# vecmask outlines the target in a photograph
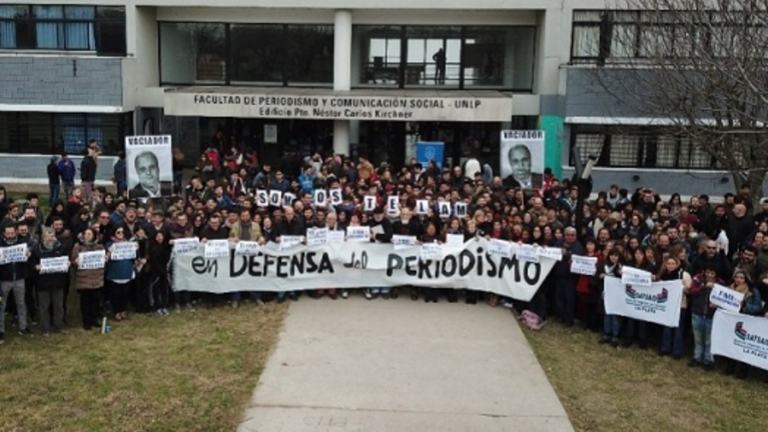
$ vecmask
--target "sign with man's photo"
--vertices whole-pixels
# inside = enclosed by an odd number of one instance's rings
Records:
[[[501,134],[500,153],[500,174],[506,185],[527,189],[541,189],[543,185],[543,176],[545,165],[545,132],[538,130],[502,130]]]
[[[125,138],[127,178],[128,189],[130,198],[149,198],[171,196],[173,175],[172,166],[171,135],[159,135],[157,136],[129,136]]]

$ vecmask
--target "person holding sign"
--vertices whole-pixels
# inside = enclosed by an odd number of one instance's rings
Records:
[[[431,221],[426,227],[424,232],[419,239],[421,244],[440,243],[437,232],[436,225]],[[430,303],[428,302],[438,303],[440,290],[436,288],[428,288],[424,287],[423,290],[425,302]],[[447,292],[449,302],[453,303],[457,302],[456,297],[455,290],[449,288]]]
[[[377,243],[389,243],[393,234],[392,224],[388,219],[384,218],[384,209],[380,207],[376,207],[373,212],[373,217],[368,223],[370,230],[370,241]],[[368,300],[374,299],[381,294],[382,298],[386,299],[390,298],[391,287],[385,286],[383,287],[374,287],[366,291],[365,295]]]
[[[30,262],[37,272],[36,281],[41,329],[44,337],[49,337],[52,330],[57,333],[64,332],[64,291],[69,275],[68,270],[60,272],[42,273],[42,268],[40,262],[43,259],[61,258],[69,262],[65,247],[56,239],[55,232],[50,228],[44,228],[41,241],[33,247]],[[51,308],[53,312],[53,326],[51,322]]]
[[[620,249],[614,247],[608,253],[606,260],[598,269],[596,276],[598,283],[598,291],[600,298],[604,300],[605,279],[607,277],[613,277],[620,278],[623,265],[621,258],[622,254]],[[620,329],[620,317],[616,315],[610,315],[605,312],[604,301],[602,302],[603,322],[603,335],[599,342],[601,344],[605,344],[609,343],[614,347],[618,347],[619,343]]]
[[[570,273],[571,255],[583,255],[583,250],[582,245],[577,239],[577,232],[575,228],[571,227],[567,227],[564,232],[564,238],[555,245],[562,250],[562,259],[555,266],[553,270],[555,278],[556,290],[556,309],[558,318],[567,326],[572,326],[575,320],[576,306],[576,284],[578,277]]]
[[[247,208],[242,208],[239,213],[239,221],[231,226],[229,237],[230,242],[236,243],[240,241],[246,241],[259,242],[262,236],[260,225],[252,220],[252,211]],[[250,298],[259,305],[263,304],[261,297],[261,292],[255,291],[250,291]],[[236,308],[241,298],[241,292],[232,292],[232,306]]]
[[[8,298],[12,291],[17,309],[18,320],[20,332],[23,336],[29,336],[31,333],[27,326],[27,312],[25,300],[25,268],[27,264],[21,260],[14,260],[0,265],[0,286],[2,290],[0,294],[0,343],[2,343],[4,336],[4,316]],[[0,241],[0,248],[6,250],[23,244],[19,237],[16,224],[8,225],[3,228],[3,237]]]
[[[305,227],[302,221],[296,217],[294,207],[286,207],[284,217],[277,230],[278,237],[277,238],[277,243],[280,243],[283,236],[303,236],[307,233]],[[286,295],[293,301],[298,301],[298,294],[294,291],[283,291],[278,293],[278,303],[282,303],[285,301]]]
[[[170,250],[165,245],[165,235],[163,231],[156,231],[154,235],[149,239],[149,243],[147,247],[147,259],[146,263],[150,282],[150,290],[152,294],[153,303],[153,307],[156,311],[157,315],[169,315],[168,306],[170,284],[168,267],[170,260]]]
[[[744,270],[736,270],[733,276],[733,283],[727,288],[743,296],[740,313],[755,316],[761,316],[763,307],[761,297],[759,291],[751,286],[748,273]],[[735,373],[740,379],[745,379],[751,367],[747,364],[734,359],[727,359],[725,374],[728,375]]]
[[[116,253],[116,249],[127,246],[138,250],[138,244],[134,242],[129,242],[126,236],[126,227],[122,224],[118,224],[115,228],[109,240],[106,241],[104,245],[108,252],[110,257],[106,270],[106,280],[108,289],[104,293],[108,295],[116,321],[122,321],[127,319],[127,309],[130,286],[136,275],[134,268],[136,258],[126,258],[118,257]]]
[[[670,327],[663,327],[661,346],[659,352],[661,356],[671,355],[674,359],[678,360],[682,358],[684,348],[685,320],[687,305],[687,296],[683,295],[681,303],[680,320],[678,326],[674,328]],[[670,256],[664,259],[662,268],[657,276],[657,281],[663,281],[680,280],[685,291],[689,288],[691,283],[691,277],[689,273],[684,270],[682,261],[676,256]]]
[[[393,223],[393,234],[405,236],[418,237],[422,235],[422,227],[416,219],[412,218],[412,210],[408,207],[403,207],[400,211],[400,218]],[[415,301],[418,300],[419,292],[417,287],[411,287],[410,291],[411,293],[411,299]],[[399,290],[396,286],[395,291]]]
[[[598,320],[597,302],[597,298],[593,282],[594,280],[593,276],[587,275],[579,275],[576,286],[577,296],[577,307],[576,316],[581,320],[582,324],[585,329],[597,331],[600,327]],[[593,238],[585,239],[586,257],[593,257],[598,259],[597,264],[591,268],[595,269],[602,264],[599,253],[597,250],[597,241]]]
[[[717,267],[713,265],[705,265],[703,271],[694,277],[689,288],[686,292],[689,296],[692,316],[692,325],[694,336],[694,355],[688,365],[692,367],[700,366],[707,370],[711,370],[714,365],[714,360],[710,350],[713,319],[716,307],[709,299],[712,290],[716,284],[725,285],[719,276]]]
[[[94,328],[100,329],[101,327],[99,312],[100,304],[100,296],[104,283],[104,268],[85,269],[78,268],[75,274],[75,288],[80,296],[80,307],[81,311],[82,325],[85,330],[90,330]],[[79,267],[81,264],[81,254],[87,252],[104,251],[104,247],[100,244],[98,244],[96,234],[92,228],[86,228],[82,234],[82,242],[75,245],[72,251],[70,260],[74,265]]]

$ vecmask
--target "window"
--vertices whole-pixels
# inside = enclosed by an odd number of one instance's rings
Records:
[[[83,114],[61,114],[26,112],[5,112],[0,114],[0,151],[15,153],[30,153],[51,154],[63,151],[73,154],[83,154],[87,143],[92,139],[96,139],[101,145],[103,153],[107,155],[116,155],[123,147],[123,140],[126,125],[130,125],[131,114],[119,115]]]
[[[333,83],[334,26],[288,25],[285,30],[285,36],[286,50],[281,54],[284,55],[286,80],[289,84],[328,84]]]
[[[99,54],[125,55],[125,11],[123,7],[73,6],[51,5],[1,5],[0,10],[0,49],[30,49],[53,50],[95,51]]]
[[[534,56],[534,49],[535,29],[531,27],[514,27],[508,28],[487,27],[483,28],[467,28],[463,51],[464,87],[486,87],[524,89],[532,88]]]
[[[238,84],[244,83],[261,84],[283,84],[283,62],[284,58],[283,37],[283,25],[231,25],[230,31],[232,60],[231,81]]]
[[[195,23],[161,23],[160,28],[161,62],[161,81],[165,83],[182,84],[225,84],[227,71],[226,67],[225,24]]]

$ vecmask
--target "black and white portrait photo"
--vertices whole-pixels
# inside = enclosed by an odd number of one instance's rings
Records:
[[[136,136],[126,137],[127,181],[130,198],[152,198],[172,195],[172,167],[171,136],[164,135],[162,136]]]
[[[545,149],[544,132],[536,130],[522,131],[514,131],[509,130],[501,132],[500,159],[500,172],[505,185],[527,189],[540,189],[543,185],[543,174],[545,166]]]

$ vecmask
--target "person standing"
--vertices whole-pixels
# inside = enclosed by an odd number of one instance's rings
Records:
[[[106,269],[106,277],[109,287],[108,292],[111,297],[110,302],[117,322],[127,319],[127,309],[130,287],[132,282],[136,276],[134,269],[135,259],[109,259]],[[109,239],[105,243],[105,247],[112,258],[116,245],[125,244],[130,244],[138,250],[138,243],[132,242],[128,240],[126,226],[122,223],[117,223]]]
[[[172,153],[173,189],[173,193],[176,194],[181,195],[183,190],[183,174],[185,158],[184,154],[178,147],[174,147]]]
[[[58,165],[56,156],[52,156],[49,163],[47,167],[47,173],[49,185],[49,207],[52,208],[54,207],[59,198],[60,190],[60,173]]]
[[[76,173],[76,169],[74,164],[66,152],[63,152],[60,159],[58,160],[57,165],[60,177],[64,187],[65,200],[69,197],[74,187],[74,178]]]
[[[436,68],[435,71],[435,84],[445,84],[446,62],[446,54],[443,48],[441,48],[433,55],[432,59],[435,63]]]
[[[75,245],[72,251],[70,260],[74,265],[78,267],[75,273],[75,288],[80,296],[80,302],[82,325],[85,330],[89,330],[100,327],[99,318],[100,296],[104,283],[104,268],[90,269],[84,269],[80,268],[80,257],[82,253],[104,250],[104,246],[97,242],[97,236],[92,228],[86,228],[82,234],[82,242]]]
[[[64,293],[69,277],[68,271],[53,273],[41,273],[41,260],[62,257],[68,257],[66,246],[59,241],[53,228],[44,228],[42,235],[42,240],[33,249],[32,254],[36,272],[36,282],[38,297],[39,312],[42,335],[49,338],[51,330],[57,333],[64,333]],[[53,312],[53,322],[51,327],[51,308]]]
[[[677,327],[663,327],[661,346],[659,350],[659,355],[663,356],[670,355],[677,360],[681,359],[683,355],[685,329],[684,324],[685,313],[688,306],[688,299],[685,293],[682,297],[679,322]],[[658,275],[656,280],[663,281],[680,280],[684,290],[689,289],[691,282],[691,277],[689,273],[685,271],[681,261],[677,256],[670,256],[664,259],[663,266]]]
[[[127,174],[126,157],[125,152],[122,151],[118,153],[118,158],[117,162],[113,165],[113,176],[112,180],[115,184],[117,189],[117,193],[118,197],[124,197],[127,190]]]
[[[7,299],[12,291],[16,305],[19,328],[19,333],[23,336],[29,336],[31,333],[27,326],[27,313],[25,299],[25,262],[16,262],[0,265],[0,287],[2,291],[0,301],[0,345],[3,341],[5,332],[4,325],[4,316],[7,305]],[[5,226],[3,230],[3,236],[0,240],[0,247],[7,247],[14,246],[20,243],[16,226],[14,224]]]
[[[86,202],[90,203],[94,192],[94,186],[97,170],[97,160],[99,152],[99,147],[96,140],[90,140],[87,150],[87,154],[81,163],[80,169],[81,173],[82,188],[85,201]]]
[[[694,355],[689,363],[690,367],[702,366],[707,371],[713,369],[714,361],[711,351],[711,337],[713,318],[717,307],[710,302],[710,294],[715,284],[726,285],[719,277],[717,267],[713,265],[708,265],[700,273],[695,276],[686,292],[689,296],[692,316],[692,325],[694,336]]]

